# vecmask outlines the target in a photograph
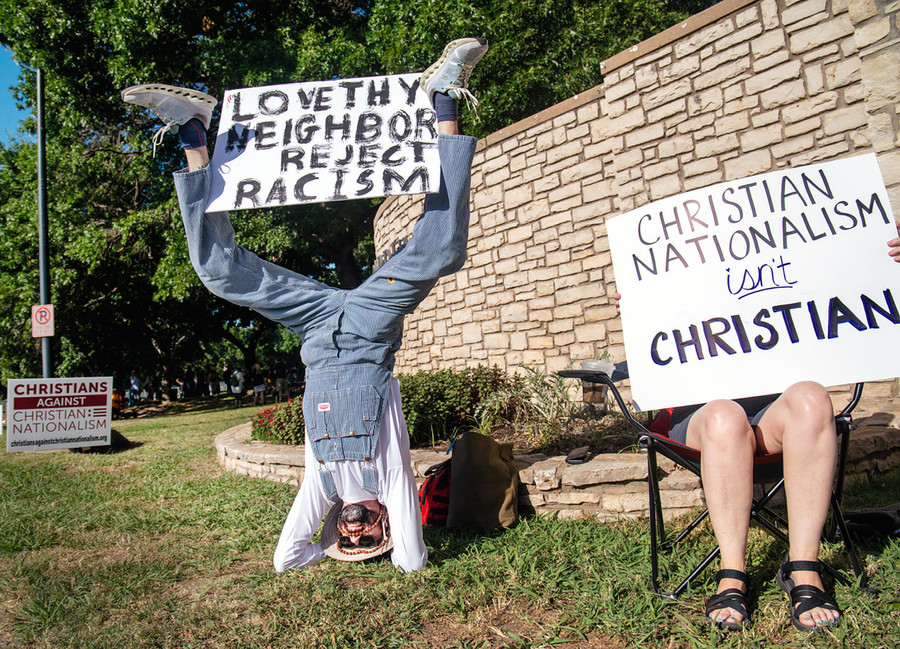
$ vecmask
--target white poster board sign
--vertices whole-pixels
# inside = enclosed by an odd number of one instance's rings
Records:
[[[46,450],[106,445],[110,445],[111,429],[111,398],[113,382],[111,377],[93,378],[13,379],[8,381],[7,403],[6,452]]]
[[[622,293],[621,314],[634,402],[645,410],[779,392],[799,380],[814,380],[827,386],[891,378],[900,374],[900,266],[890,259],[886,242],[897,235],[894,219],[874,153],[820,164],[782,170],[711,186],[657,201],[609,220],[607,226],[618,292]]]
[[[437,192],[440,178],[436,115],[425,92],[420,90],[418,73],[228,90],[225,95],[212,162],[212,185],[207,211],[223,211],[386,196],[393,194]]]

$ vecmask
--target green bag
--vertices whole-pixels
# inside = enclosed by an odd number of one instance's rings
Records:
[[[511,443],[500,444],[487,436],[472,432],[462,434],[455,442],[452,451],[450,495],[450,502],[446,525],[447,529],[474,528],[492,529],[511,527],[517,523],[519,477]]]

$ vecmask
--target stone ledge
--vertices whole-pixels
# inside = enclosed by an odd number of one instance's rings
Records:
[[[516,455],[521,483],[520,498],[524,507],[531,506],[538,514],[552,514],[566,519],[592,517],[602,521],[647,517],[648,513],[647,468],[645,453],[600,454],[581,465],[567,465],[563,456],[549,457],[540,454]],[[225,430],[214,439],[220,466],[233,473],[298,486],[304,474],[304,448],[250,440],[250,422]],[[900,415],[876,415],[865,420],[852,432],[847,474],[872,478],[900,466]],[[666,518],[679,516],[705,503],[699,478],[665,458],[658,457],[661,497]],[[423,481],[428,468],[447,459],[447,454],[440,452],[414,449],[411,453],[411,463],[418,485]]]

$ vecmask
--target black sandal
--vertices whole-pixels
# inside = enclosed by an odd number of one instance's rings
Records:
[[[834,599],[817,587],[810,585],[795,585],[793,580],[788,577],[794,571],[813,571],[821,574],[824,568],[819,561],[784,561],[776,575],[776,580],[779,586],[789,597],[791,610],[790,609],[792,625],[797,629],[808,633],[839,626],[840,622],[840,617],[829,623],[822,625],[807,626],[800,621],[801,615],[815,608],[821,608],[837,612],[839,617],[842,613]]]
[[[747,593],[737,588],[730,588],[709,598],[706,603],[705,614],[707,622],[720,629],[736,631],[750,625],[750,617],[747,599]],[[718,582],[725,578],[737,579],[743,582],[749,592],[749,579],[746,573],[737,570],[723,569],[717,572],[714,578]],[[709,614],[725,608],[731,608],[742,615],[742,621],[735,621],[730,618],[716,621]]]

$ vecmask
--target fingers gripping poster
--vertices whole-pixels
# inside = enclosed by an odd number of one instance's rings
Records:
[[[874,153],[820,164],[787,169],[707,187],[657,201],[609,220],[607,226],[621,311],[634,403],[646,410],[780,392],[797,381],[812,380],[827,386],[897,377],[900,372],[900,266],[889,258],[887,241],[897,236],[894,218]]]
[[[229,90],[225,94],[212,162],[213,185],[206,211],[225,211],[374,197],[408,193],[430,193],[438,190],[440,177],[436,115],[425,93],[419,87],[419,74],[370,77]]]

